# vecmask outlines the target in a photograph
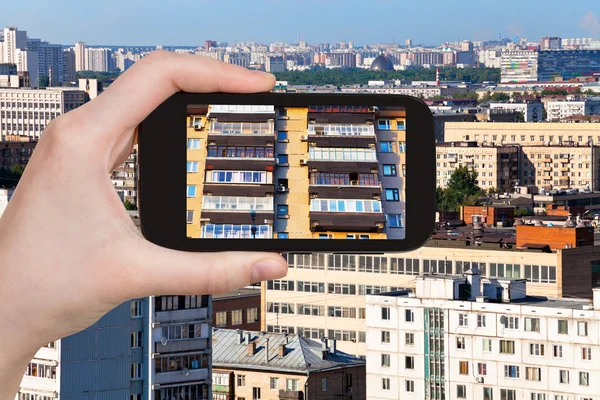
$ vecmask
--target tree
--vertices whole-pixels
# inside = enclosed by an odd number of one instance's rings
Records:
[[[137,209],[136,205],[128,200],[125,200],[124,205],[127,210],[129,210],[133,211],[137,210]]]
[[[486,103],[491,101],[491,94],[488,92],[487,92],[479,99],[479,103]]]
[[[462,166],[456,168],[450,177],[446,189],[444,190],[438,188],[436,194],[438,201],[438,210],[445,211],[457,211],[460,205],[475,205],[480,203],[479,198],[485,194],[478,185],[478,175],[476,171],[471,171],[467,166]]]
[[[491,96],[491,100],[495,102],[505,102],[509,100],[510,98],[508,94],[502,93],[493,93]]]
[[[514,92],[511,94],[511,98],[514,100],[521,100],[523,96],[523,93],[519,92]]]

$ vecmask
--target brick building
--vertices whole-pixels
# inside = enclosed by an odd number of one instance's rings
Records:
[[[213,304],[213,325],[218,328],[233,329],[239,329],[260,331],[261,327],[261,291],[260,286],[249,286],[249,287],[222,294],[212,296]]]
[[[461,206],[461,219],[467,224],[472,224],[475,222],[483,223],[489,226],[494,226],[498,223],[501,222],[512,224],[514,217],[514,207],[483,206]]]

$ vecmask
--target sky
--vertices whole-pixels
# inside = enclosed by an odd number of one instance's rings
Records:
[[[6,1],[0,13],[0,27],[15,26],[28,32],[29,37],[41,38],[52,43],[67,44],[83,41],[91,45],[133,45],[196,46],[208,39],[231,43],[246,41],[269,43],[280,41],[297,44],[299,38],[312,44],[327,42],[354,41],[356,45],[379,43],[403,43],[408,38],[412,38],[414,44],[436,45],[448,41],[497,39],[500,35],[511,38],[524,37],[536,42],[543,36],[577,37],[593,37],[600,39],[600,2],[596,0],[575,0],[570,3],[563,0],[358,0],[156,0],[104,0],[100,1],[78,0],[29,0],[25,2]]]

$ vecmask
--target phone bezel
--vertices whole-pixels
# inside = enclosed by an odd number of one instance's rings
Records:
[[[400,252],[413,250],[423,245],[431,236],[435,221],[435,194],[436,190],[434,122],[430,108],[422,101],[411,96],[380,94],[350,94],[274,93],[240,94],[217,93],[203,94],[181,92],[172,96],[151,113],[138,127],[138,202],[141,230],[146,239],[163,247],[186,251],[232,251],[307,252],[336,252],[369,253]],[[324,105],[355,105],[402,106],[406,108],[406,179],[412,190],[405,185],[405,239],[365,240],[271,239],[250,240],[246,239],[199,239],[187,237],[185,215],[187,198],[184,194],[186,186],[187,108],[189,104],[229,104],[291,106]]]

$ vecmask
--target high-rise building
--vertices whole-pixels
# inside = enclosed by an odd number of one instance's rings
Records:
[[[501,59],[501,83],[522,82],[534,82],[538,80],[538,51],[532,50],[513,50],[511,51],[503,51]]]
[[[408,40],[407,38],[405,43],[406,47],[411,48],[413,44],[413,41],[410,37]]]
[[[210,51],[211,48],[216,48],[217,46],[217,42],[212,40],[206,40],[204,43],[204,50],[206,51]]]
[[[27,49],[27,31],[20,31],[15,27],[5,27],[3,33],[2,59],[0,63],[18,64],[18,60],[17,49]]]
[[[62,82],[65,83],[70,82],[74,82],[77,80],[76,69],[76,57],[75,52],[71,49],[64,49],[62,56]]]
[[[36,87],[53,86],[57,86],[63,82],[63,46],[61,45],[44,42],[39,39],[29,39],[27,45],[29,51],[37,52],[38,58],[38,80],[34,83],[32,80],[32,86]]]
[[[473,52],[473,42],[469,41],[470,40],[466,40],[461,42],[461,51],[466,52]]]
[[[77,72],[87,70],[86,46],[85,42],[77,42],[74,47],[75,57],[75,68]]]
[[[523,279],[482,279],[478,267],[471,267],[461,277],[427,276],[417,278],[416,290],[367,296],[367,399],[422,398],[427,399],[591,399],[600,392],[600,367],[593,357],[600,351],[600,337],[598,327],[598,311],[600,307],[600,291],[594,290],[593,301],[585,299],[564,299],[531,297],[526,295],[528,283]]]
[[[562,48],[562,39],[559,37],[545,37],[541,39],[540,46],[540,50],[544,51],[551,50],[561,50]]]
[[[100,72],[108,72],[111,70],[112,60],[112,53],[110,49],[106,48],[85,48],[87,70],[91,71]]]
[[[538,77],[540,81],[550,81],[558,78],[569,79],[575,77],[589,75],[596,73],[600,73],[600,50],[562,50],[558,51],[542,51],[539,53],[538,70]]]
[[[265,62],[266,60],[266,63],[265,68],[267,72],[274,73],[281,72],[285,71],[286,66],[285,63],[285,57],[281,56],[267,56]]]

